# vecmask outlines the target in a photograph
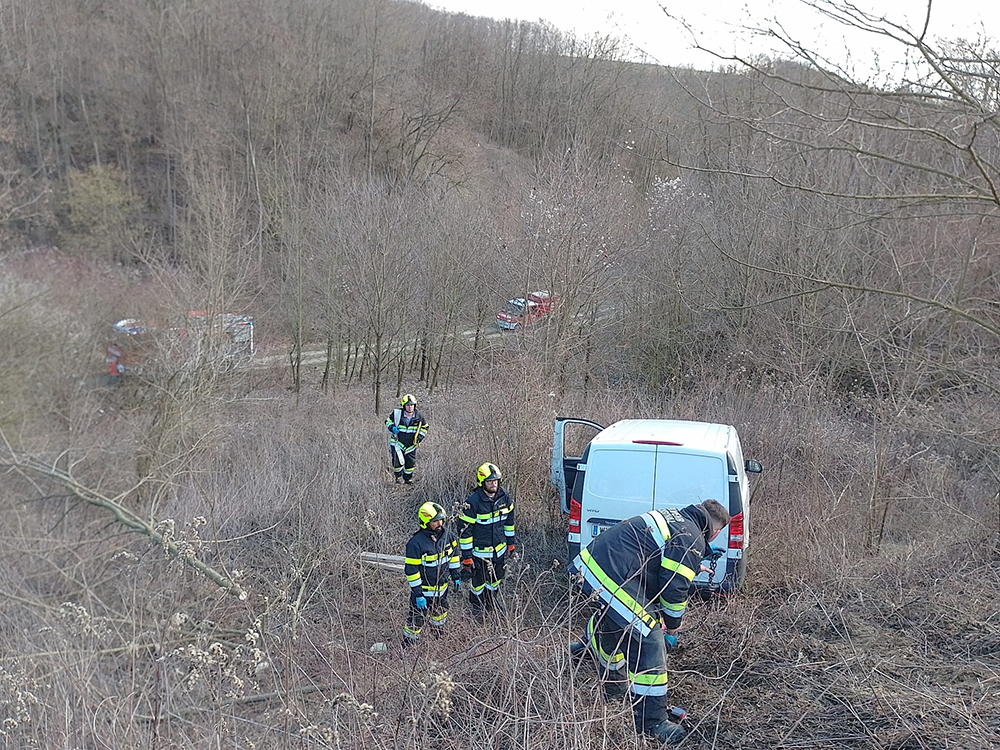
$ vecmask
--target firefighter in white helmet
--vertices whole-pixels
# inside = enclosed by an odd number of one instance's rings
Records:
[[[425,623],[429,620],[435,634],[444,626],[448,613],[447,595],[451,584],[457,591],[461,585],[460,576],[461,572],[457,541],[451,532],[445,527],[446,515],[444,508],[435,502],[426,502],[420,506],[417,513],[419,528],[406,544],[404,571],[410,591],[409,615],[404,630],[404,646],[413,644],[419,639]]]
[[[463,570],[472,577],[469,598],[473,615],[480,616],[490,610],[503,612],[504,608],[499,589],[504,576],[506,561],[516,546],[514,501],[501,485],[502,474],[498,466],[492,463],[484,463],[477,468],[478,487],[467,499],[458,523],[458,532]]]

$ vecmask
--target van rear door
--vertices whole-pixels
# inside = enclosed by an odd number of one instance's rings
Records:
[[[728,504],[729,491],[727,462],[720,456],[686,452],[682,449],[658,446],[654,493],[654,507],[678,509],[710,499],[715,499],[724,505]],[[725,557],[716,566],[715,573],[710,582],[708,573],[699,573],[694,580],[697,585],[720,584],[728,571]],[[719,535],[714,546],[724,550],[728,537],[728,527]]]
[[[604,429],[601,425],[587,420],[572,418],[557,417],[555,421],[551,468],[551,481],[558,493],[562,512],[569,513],[571,496],[577,472],[577,466],[581,462],[584,450],[596,433]]]
[[[598,534],[622,520],[647,512],[653,508],[653,480],[656,462],[655,446],[635,444],[621,447],[601,446],[601,450],[591,450],[587,460],[587,479],[581,499],[582,509],[580,535],[581,547],[585,546]]]

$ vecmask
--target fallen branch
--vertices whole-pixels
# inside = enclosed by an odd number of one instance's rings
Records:
[[[246,590],[228,576],[216,570],[202,561],[189,549],[182,549],[172,538],[166,537],[149,522],[143,520],[116,500],[108,497],[80,483],[67,471],[48,465],[33,457],[25,455],[15,450],[4,435],[0,435],[7,450],[7,456],[0,460],[0,464],[19,473],[40,476],[55,481],[80,500],[109,512],[118,523],[133,531],[144,535],[163,548],[166,553],[205,576],[225,592],[243,601],[248,595]]]

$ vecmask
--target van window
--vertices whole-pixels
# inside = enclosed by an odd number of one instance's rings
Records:
[[[728,509],[732,516],[743,512],[743,505],[742,494],[739,482],[729,482],[729,490]]]
[[[653,474],[655,455],[653,451],[621,450],[592,451],[587,466],[587,494],[594,499],[609,500],[616,504],[623,501],[644,503],[648,507],[652,507],[652,489],[650,478]]]
[[[575,469],[571,493],[571,498],[575,499],[579,502],[582,502],[586,477],[586,470]],[[590,450],[590,446],[588,445],[578,463],[586,466]]]
[[[727,468],[721,457],[669,452],[661,450],[658,454],[657,461],[655,507],[683,507],[690,504],[695,504],[707,499],[714,499],[722,502],[727,496]]]

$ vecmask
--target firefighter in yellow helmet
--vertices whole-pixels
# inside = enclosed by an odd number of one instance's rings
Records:
[[[471,578],[470,603],[473,614],[480,617],[488,610],[503,612],[504,608],[499,589],[504,576],[506,560],[515,549],[516,540],[515,531],[514,501],[501,485],[502,474],[498,466],[492,463],[485,463],[478,467],[476,476],[478,487],[467,499],[458,523],[458,533],[463,569]]]
[[[671,745],[683,741],[687,731],[677,723],[685,715],[683,710],[672,708],[668,702],[667,648],[675,648],[694,576],[709,569],[700,562],[712,553],[711,543],[731,521],[729,511],[714,499],[681,508],[657,508],[623,521],[598,535],[575,557],[572,566],[582,578],[582,591],[597,607],[589,621],[583,639],[569,647],[572,654],[591,652],[607,692],[615,686],[626,688],[630,696],[637,731]]]
[[[396,483],[412,484],[416,464],[417,446],[427,437],[428,425],[426,418],[417,408],[417,398],[411,394],[405,394],[401,400],[399,408],[394,409],[386,419],[385,424],[389,434],[388,443],[392,470],[394,474]]]
[[[451,584],[457,591],[461,585],[460,576],[461,572],[457,541],[451,532],[445,527],[446,513],[442,506],[433,502],[426,502],[420,506],[417,513],[419,528],[406,544],[404,571],[410,591],[409,615],[404,630],[403,646],[412,644],[419,640],[424,624],[429,620],[435,636],[445,624],[448,613],[447,595]]]

